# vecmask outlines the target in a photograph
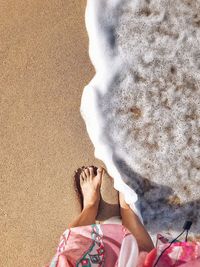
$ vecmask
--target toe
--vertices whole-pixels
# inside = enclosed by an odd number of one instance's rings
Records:
[[[92,179],[95,175],[94,174],[94,168],[93,167],[89,167],[90,176]]]
[[[80,177],[80,185],[82,185],[84,181],[84,176],[81,172]]]
[[[85,168],[84,171],[86,178],[86,179],[90,177],[90,173],[88,168]]]
[[[102,175],[103,171],[103,168],[101,167],[100,166],[97,170],[97,175],[100,174],[98,175]]]
[[[101,167],[100,166],[97,170],[97,176],[100,180],[100,184],[101,184],[103,172],[105,170]]]
[[[84,171],[84,169],[81,173],[81,174],[80,178],[84,181],[86,179],[86,175]]]

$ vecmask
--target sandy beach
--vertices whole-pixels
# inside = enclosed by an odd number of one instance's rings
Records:
[[[1,16],[0,21],[0,38],[1,42],[0,51],[0,91],[1,114],[0,143],[0,171],[1,175],[0,200],[0,235],[1,239],[0,256],[0,266],[13,267],[42,266],[50,261],[55,251],[60,236],[73,216],[78,212],[79,208],[74,194],[72,174],[77,167],[89,164],[97,164],[93,155],[93,148],[86,131],[84,123],[79,113],[80,101],[83,88],[94,75],[94,71],[88,56],[88,40],[84,21],[85,1],[56,1],[52,0],[18,1],[13,0],[9,1],[0,1]]]
[[[144,223],[151,235],[155,237],[157,233],[168,232],[175,236],[180,232],[185,221],[189,219],[193,221],[191,236],[199,240],[200,202],[199,198],[200,152],[199,142],[200,138],[200,55],[199,48],[200,36],[199,25],[200,4],[196,1],[172,1],[168,0],[136,1],[110,1],[88,0],[85,13],[86,1],[24,1],[0,1],[1,16],[0,21],[0,91],[0,117],[1,121],[0,136],[0,225],[1,233],[0,266],[43,266],[50,261],[54,253],[60,236],[74,216],[79,212],[80,208],[73,187],[73,174],[76,169],[84,165],[103,165],[100,161],[95,160],[94,155],[104,163],[110,176],[114,177],[114,187],[125,195],[125,200],[136,213],[141,213]],[[113,184],[101,186],[102,199],[118,207],[118,195],[110,192]],[[105,177],[105,183],[109,180]]]

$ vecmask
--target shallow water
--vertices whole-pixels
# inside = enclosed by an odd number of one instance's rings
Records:
[[[139,211],[152,234],[161,231],[180,232],[185,219],[190,219],[194,221],[192,232],[197,235],[199,229],[198,224],[199,220],[200,204],[198,187],[200,183],[200,51],[200,1],[176,1],[162,0],[158,1],[108,0],[88,0],[86,10],[86,23],[89,39],[89,55],[97,73],[84,89],[81,105],[81,113],[85,121],[88,133],[95,148],[95,156],[104,162],[110,174],[115,180],[115,188],[124,193],[127,201],[135,211]]]

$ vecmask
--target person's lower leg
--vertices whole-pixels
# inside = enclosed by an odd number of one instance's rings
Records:
[[[79,226],[83,226],[93,224],[95,223],[96,216],[97,216],[100,198],[100,188],[102,177],[103,171],[102,167],[97,170],[97,174],[95,177],[94,173],[94,169],[91,167],[87,168],[85,168],[82,172],[80,176],[80,183],[83,196],[83,209],[79,216],[71,223],[70,223],[68,227],[70,228]]]
[[[133,211],[127,203],[126,205],[126,203],[122,194],[123,193],[119,193],[120,211],[122,219],[122,223],[133,235],[137,241],[138,245],[140,251],[147,251],[147,252],[153,249],[154,247],[153,243],[150,236],[138,217]]]
[[[88,206],[84,208],[83,209],[80,214],[73,222],[68,225],[68,228],[70,228],[74,227],[90,225],[95,223],[96,215],[97,217],[98,207],[92,206]]]

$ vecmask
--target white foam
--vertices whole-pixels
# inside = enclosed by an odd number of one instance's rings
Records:
[[[85,121],[88,133],[95,148],[95,156],[104,162],[109,173],[115,180],[114,187],[125,194],[125,199],[135,210],[138,197],[132,188],[136,190],[140,198],[142,212],[152,231],[174,225],[180,228],[176,221],[177,216],[184,222],[185,217],[192,217],[196,222],[196,231],[200,230],[197,226],[200,215],[199,193],[198,189],[200,181],[200,51],[200,1],[179,0],[175,1],[165,0],[153,0],[149,1],[141,0],[88,0],[86,10],[86,23],[89,39],[89,55],[97,73],[84,89],[81,104],[81,113]]]
[[[114,187],[125,195],[125,200],[137,213],[139,216],[139,213],[135,206],[135,202],[137,201],[137,194],[128,186],[123,182],[122,178],[113,161],[113,155],[116,151],[115,147],[110,143],[107,134],[108,129],[105,129],[106,123],[106,119],[102,116],[102,112],[99,103],[101,97],[107,93],[116,76],[125,65],[118,55],[117,48],[112,42],[113,42],[112,38],[116,38],[112,34],[112,27],[116,27],[118,16],[110,16],[110,12],[114,11],[122,1],[99,1],[89,0],[87,3],[85,21],[86,19],[86,25],[89,37],[89,54],[96,71],[96,75],[88,85],[84,89],[82,97],[80,110],[83,118],[84,118],[89,136],[95,148],[95,157],[101,160],[105,163],[108,172],[114,179]]]

